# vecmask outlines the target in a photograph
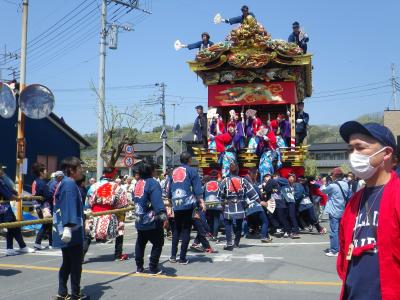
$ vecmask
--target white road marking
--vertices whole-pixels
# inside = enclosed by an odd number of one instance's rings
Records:
[[[214,262],[230,262],[233,260],[245,260],[248,262],[265,262],[265,260],[282,260],[285,258],[281,257],[277,257],[265,256],[261,254],[252,254],[241,256],[236,256],[232,254],[225,254],[209,255],[200,254],[196,255],[188,255],[189,260],[192,259],[197,259],[208,258],[212,260]],[[161,258],[168,258],[171,256],[165,255],[161,255]],[[150,255],[147,256],[150,257]]]
[[[61,257],[62,255],[61,251],[41,250],[42,251],[37,251],[33,253],[22,253],[18,255],[27,255],[44,256],[54,256]],[[4,249],[0,249],[0,253],[6,253],[6,250]]]
[[[219,254],[221,255],[216,255],[212,257],[213,261],[216,262],[225,262],[232,261],[233,255],[231,254]]]
[[[246,256],[246,258],[248,262],[264,262],[264,256],[261,254],[250,254]]]
[[[242,242],[241,245],[256,246],[261,247],[292,246],[299,246],[306,245],[304,246],[311,245],[329,245],[329,242],[278,242],[274,242],[266,244],[261,242],[257,243],[252,243]],[[213,244],[218,247],[222,247],[226,245],[226,243],[225,242],[222,242],[218,243]],[[135,243],[124,243],[124,246],[135,246]],[[107,246],[107,244],[101,243],[96,244],[96,243],[91,244],[94,245],[99,245],[103,247]],[[173,244],[169,243],[164,243],[164,246],[170,246]]]

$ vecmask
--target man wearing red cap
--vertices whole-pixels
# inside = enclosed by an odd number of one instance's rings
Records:
[[[341,299],[373,299],[394,300],[400,297],[400,194],[400,180],[392,170],[393,164],[393,154],[397,147],[394,136],[388,128],[376,123],[370,123],[363,125],[354,121],[343,123],[340,129],[341,136],[350,145],[350,154],[349,158],[352,171],[356,176],[366,181],[366,186],[352,196],[346,208],[342,218],[339,237],[340,247],[337,265],[338,274],[343,281]]]

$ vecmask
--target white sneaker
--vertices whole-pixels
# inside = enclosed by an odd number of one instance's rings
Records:
[[[19,252],[14,249],[6,249],[6,256],[14,256],[19,254]]]
[[[50,251],[51,250],[54,248],[51,246],[48,247]]]
[[[48,247],[43,246],[40,244],[35,243],[34,245],[34,249],[39,250],[44,250]]]
[[[337,257],[338,255],[338,253],[334,253],[330,251],[324,254],[329,257]]]
[[[289,236],[289,235],[286,231],[283,236],[284,238],[288,238]]]
[[[21,253],[32,253],[36,252],[35,249],[25,246],[24,248],[20,248],[19,251]]]

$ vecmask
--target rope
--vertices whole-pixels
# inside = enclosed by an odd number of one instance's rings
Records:
[[[40,201],[44,201],[44,197],[40,196],[25,196],[21,197],[16,198],[18,199],[12,200],[0,200],[0,204],[9,204],[10,201],[20,202],[23,201],[35,201],[33,200]]]
[[[53,218],[45,218],[43,219],[32,220],[26,221],[8,222],[0,224],[0,229],[7,228],[15,228],[32,225],[41,224],[52,224],[53,222]],[[113,214],[124,213],[135,209],[135,207],[131,205],[130,206],[123,208],[98,212],[90,212],[85,215],[89,218],[96,217],[100,216]],[[221,202],[215,201],[205,203],[208,205],[214,204],[218,204]],[[165,201],[164,202],[165,206],[170,206],[169,202]]]
[[[52,224],[53,222],[53,218],[45,218],[43,219],[32,220],[26,221],[8,222],[0,224],[0,229],[5,228],[15,228],[32,225],[41,224]],[[134,209],[133,205],[128,207],[124,208],[105,211],[92,213],[88,213],[87,216],[90,217],[94,217],[112,214],[116,214],[126,212]]]

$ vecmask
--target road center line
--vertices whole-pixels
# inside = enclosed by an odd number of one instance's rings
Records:
[[[134,277],[146,278],[159,279],[164,279],[190,281],[222,282],[233,283],[242,283],[272,285],[293,285],[316,286],[341,286],[341,283],[336,281],[308,281],[286,280],[272,280],[256,279],[234,278],[212,277],[190,276],[171,276],[165,275],[155,276],[144,274],[136,274],[124,272],[119,272],[105,271],[84,269],[82,273],[90,274],[103,275],[123,276]],[[47,271],[58,272],[60,268],[50,267],[28,265],[8,264],[0,264],[0,267],[7,268],[24,269],[42,271]]]

